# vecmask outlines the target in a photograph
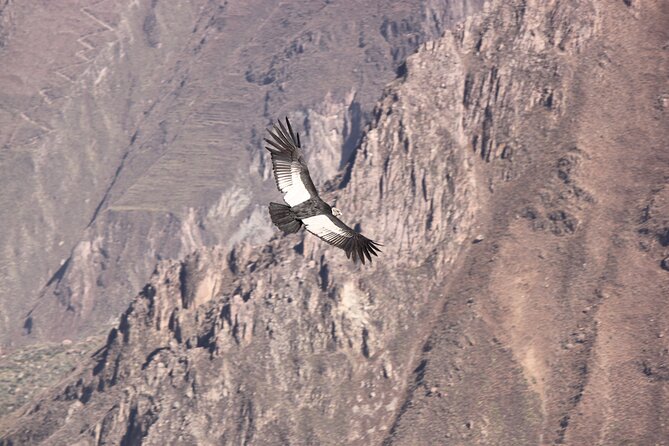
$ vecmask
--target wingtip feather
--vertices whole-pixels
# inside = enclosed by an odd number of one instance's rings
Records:
[[[276,144],[284,145],[288,147],[290,147],[290,143],[288,141],[283,135],[280,128],[275,124],[274,123],[272,131],[269,132],[270,134],[274,139]]]
[[[357,249],[358,255],[363,265],[365,264],[365,258],[363,252],[363,247],[362,243],[358,243],[356,247]]]
[[[370,263],[372,262],[372,259],[370,254],[370,250],[368,246],[365,246],[364,252],[366,256]]]
[[[298,133],[298,138],[296,138],[289,120],[287,116],[286,117],[286,122],[290,136],[294,144],[297,144],[298,149],[299,147],[299,135]]]

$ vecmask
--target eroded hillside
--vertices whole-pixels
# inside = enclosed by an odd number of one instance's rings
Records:
[[[277,2],[262,0],[238,2],[82,0],[36,8],[22,2],[3,2],[0,6],[0,179],[0,218],[3,228],[0,238],[0,352],[36,342],[83,338],[107,330],[150,276],[157,260],[182,257],[201,246],[226,245],[248,238],[269,240],[264,205],[266,196],[274,191],[260,146],[261,136],[268,123],[287,113],[303,127],[315,177],[321,183],[331,178],[349,157],[382,91],[406,56],[482,3],[468,0],[437,2],[413,1]]]
[[[0,2],[0,255],[0,367],[7,371],[4,381],[16,391],[0,394],[0,407],[14,408],[33,391],[51,383],[56,376],[33,374],[36,364],[17,364],[11,359],[62,342],[76,344],[92,335],[102,339],[147,280],[160,259],[181,258],[202,246],[222,246],[225,251],[247,238],[261,245],[273,236],[265,208],[268,196],[278,197],[260,142],[267,124],[288,113],[301,128],[315,181],[320,185],[333,178],[350,156],[386,84],[396,77],[396,67],[423,42],[438,36],[456,20],[477,9],[482,1],[409,2],[367,1],[325,2],[299,1],[285,2],[143,1],[83,0],[36,8],[23,2]],[[65,366],[55,359],[60,348],[53,348],[54,355],[41,355],[40,369],[60,370]]]
[[[661,2],[497,1],[412,55],[376,107],[352,162],[325,193],[341,207],[347,221],[360,221],[360,229],[386,245],[382,256],[369,267],[353,266],[343,254],[306,235],[275,236],[268,242],[241,241],[230,252],[223,247],[199,249],[182,260],[164,261],[109,334],[106,344],[69,378],[3,422],[4,444],[406,444],[666,444],[667,274],[661,263],[667,255],[669,152],[667,148],[669,7]]]

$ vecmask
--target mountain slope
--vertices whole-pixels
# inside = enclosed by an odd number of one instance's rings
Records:
[[[499,122],[499,108],[490,107],[491,129],[516,137],[513,163],[530,161],[529,167],[506,184],[496,181],[485,219],[485,240],[472,249],[448,294],[448,301],[430,336],[414,382],[387,444],[432,444],[447,438],[467,444],[666,444],[669,432],[661,414],[667,409],[664,373],[667,365],[666,318],[667,272],[660,264],[668,253],[665,237],[669,216],[666,187],[669,171],[666,83],[669,9],[663,2],[553,2],[552,8],[503,8],[483,21],[471,72],[466,75],[474,95],[466,100],[488,110],[488,78],[500,95],[529,82],[534,84],[504,109],[518,113],[532,105],[532,114],[507,126]],[[498,37],[510,35],[514,18],[522,17],[521,34],[511,42]],[[491,71],[480,72],[481,62]],[[548,39],[540,40],[541,30]]]
[[[0,239],[0,268],[4,279],[0,284],[0,351],[8,352],[24,344],[69,338],[76,340],[107,330],[148,278],[157,260],[182,257],[200,245],[231,244],[248,236],[269,239],[262,197],[274,190],[260,145],[262,133],[269,122],[289,113],[303,128],[315,176],[321,183],[332,177],[348,158],[384,86],[395,77],[395,69],[421,42],[436,37],[455,20],[477,9],[482,1],[409,2],[369,1],[322,2],[253,0],[248,2],[82,0],[48,8],[36,8],[20,2],[2,2],[0,9],[0,87],[0,179],[0,219],[4,223]]]
[[[669,9],[662,2],[509,2],[500,0],[411,56],[375,110],[354,160],[327,194],[336,198],[346,221],[359,221],[363,232],[385,244],[384,253],[370,268],[352,265],[342,253],[305,234],[275,237],[267,243],[239,242],[231,253],[224,248],[202,248],[180,261],[164,261],[112,331],[104,347],[67,380],[3,422],[3,443],[96,444],[380,444],[661,444],[665,439],[666,305],[667,279],[661,262],[667,253],[666,232],[669,225],[666,80]]]
[[[451,119],[419,112],[414,93],[425,87],[422,78],[412,82],[399,80],[376,111],[376,118],[349,174],[348,186],[331,192],[347,219],[360,216],[363,230],[387,244],[382,257],[369,268],[354,267],[341,252],[331,250],[314,238],[303,234],[275,239],[266,247],[243,243],[227,256],[225,249],[201,250],[183,262],[162,262],[151,284],[124,315],[91,366],[55,397],[48,418],[67,422],[42,423],[40,429],[26,421],[12,437],[14,442],[68,442],[81,435],[117,443],[157,428],[154,441],[182,436],[184,443],[250,440],[262,443],[284,438],[330,444],[344,437],[354,443],[379,442],[385,434],[382,419],[388,428],[401,397],[399,390],[410,373],[424,323],[440,300],[444,280],[435,272],[447,270],[466,239],[475,209],[476,188],[471,176],[476,155],[461,144],[465,139],[458,127],[462,105],[451,111]],[[440,102],[448,105],[460,92],[460,77],[444,70],[442,76],[427,76],[433,86],[448,83],[452,88],[438,88]],[[393,201],[402,199],[415,213],[432,212],[435,224],[395,225],[402,210]],[[363,201],[358,177],[371,167],[391,179],[384,184],[366,181],[368,201]],[[421,119],[402,124],[400,110]],[[157,419],[156,414],[174,410],[174,419]],[[448,178],[449,188],[439,190],[442,179]],[[350,410],[360,411],[360,417],[350,417]],[[319,421],[323,413],[335,421]],[[159,379],[144,380],[156,372]]]

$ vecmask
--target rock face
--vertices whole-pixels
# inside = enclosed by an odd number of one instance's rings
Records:
[[[664,2],[496,1],[411,55],[374,110],[352,161],[325,192],[343,210],[344,218],[386,245],[382,256],[370,267],[353,266],[343,255],[309,235],[277,236],[268,241],[241,240],[227,247],[201,248],[180,260],[164,261],[109,334],[106,344],[65,381],[3,421],[0,444],[503,444],[666,444],[667,427],[667,273],[660,264],[667,255],[669,225],[667,91],[669,8]]]
[[[255,240],[270,239],[264,209],[265,198],[273,189],[260,141],[266,125],[287,113],[304,127],[307,145],[317,152],[311,167],[320,182],[332,177],[359,143],[361,132],[386,84],[396,76],[395,68],[423,42],[437,37],[454,21],[479,8],[481,0],[391,2],[387,0],[327,2],[253,0],[244,2],[83,0],[36,8],[21,2],[0,1],[0,219],[3,228],[0,237],[0,353],[43,340],[79,339],[108,329],[149,277],[158,259],[182,257],[200,246],[231,245],[251,234]]]

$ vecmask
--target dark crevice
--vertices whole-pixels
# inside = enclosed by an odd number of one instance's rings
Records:
[[[351,155],[351,156],[346,165],[343,177],[339,184],[338,183],[337,189],[343,189],[347,186],[350,181],[352,173],[353,167],[354,166],[357,153],[357,150],[354,150]]]
[[[140,295],[141,295],[147,298],[152,299],[156,296],[156,291],[154,287],[150,284],[146,284],[140,293]]]
[[[238,273],[237,260],[236,251],[233,247],[230,252],[228,256],[227,261],[228,267],[232,273],[236,275]]]
[[[94,391],[94,389],[92,385],[84,386],[81,397],[79,399],[82,403],[86,404],[91,398]]]
[[[424,200],[427,201],[427,193],[426,176],[424,173],[421,182],[421,186]]]
[[[660,244],[661,244],[661,246],[665,247],[669,246],[669,227],[667,227],[660,231],[657,236]]]
[[[403,80],[407,78],[408,74],[408,70],[406,62],[403,62],[395,69],[397,78],[403,79]]]
[[[136,406],[131,408],[129,416],[128,423],[128,427],[125,434],[121,440],[121,446],[128,446],[141,445],[142,434],[141,429],[137,421],[137,417],[138,411]]]
[[[118,334],[118,329],[114,328],[109,331],[107,340],[106,345],[100,352],[100,357],[97,362],[93,369],[93,376],[95,376],[102,372],[106,365],[107,360],[109,355],[109,351],[111,347],[114,343],[117,338]]]
[[[92,216],[87,226],[90,227],[94,222],[109,198],[111,191],[119,177],[121,172],[123,169],[127,158],[129,154],[129,151],[126,152],[121,159],[120,164],[117,168],[114,175],[101,200],[98,205],[94,211]]]
[[[70,263],[71,257],[69,257],[59,268],[49,280],[46,284],[47,287],[51,285],[52,283],[56,282],[60,282],[63,278],[68,268]]]
[[[426,367],[428,363],[427,359],[423,359],[418,366],[414,369],[415,379],[415,384],[417,385],[422,383],[424,379],[425,371]]]
[[[183,307],[188,308],[190,304],[190,299],[188,289],[188,273],[187,264],[183,261],[180,266],[179,275],[179,288]]]
[[[207,349],[209,353],[213,353],[216,348],[216,333],[215,326],[212,324],[210,328],[202,335],[198,335],[196,347],[201,348]]]
[[[363,328],[362,331],[362,342],[361,351],[363,356],[368,359],[370,358],[370,355],[368,343],[369,333],[367,329],[368,328]]]
[[[362,136],[363,120],[364,116],[360,105],[357,101],[352,101],[348,109],[350,121],[345,119],[343,132],[344,140],[342,150],[342,154],[339,169],[343,168],[350,159],[352,155],[356,150],[360,142]]]
[[[467,73],[465,78],[463,96],[463,105],[467,108],[470,104],[470,100],[471,92],[474,81],[474,75],[471,73]]]
[[[147,355],[145,362],[142,364],[141,369],[144,370],[146,369],[156,355],[158,355],[161,351],[169,349],[168,347],[160,347],[155,349]]]
[[[24,335],[29,335],[32,333],[33,327],[33,320],[32,316],[28,316],[25,320],[23,326]]]
[[[231,306],[230,303],[225,303],[222,308],[220,317],[224,320],[223,321],[227,322],[228,326],[232,326],[231,310]]]
[[[321,258],[321,266],[319,272],[320,281],[321,289],[324,291],[326,291],[328,287],[329,283],[329,269],[324,257],[323,255]]]
[[[132,308],[127,311],[123,313],[120,320],[118,329],[123,336],[123,343],[126,344],[129,342],[129,335],[130,327],[128,318],[129,314],[132,310]],[[111,332],[110,335],[111,337]]]

